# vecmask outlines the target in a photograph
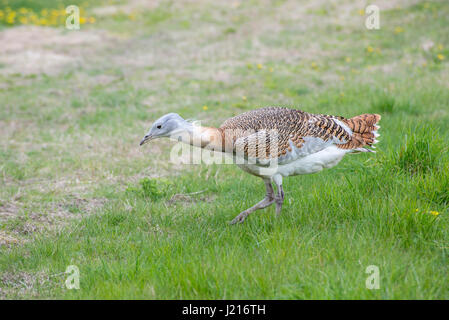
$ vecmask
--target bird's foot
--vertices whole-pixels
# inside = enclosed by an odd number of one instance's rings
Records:
[[[247,211],[243,211],[232,220],[229,224],[233,225],[237,223],[241,224],[242,223],[243,223],[246,218],[249,214]]]
[[[230,224],[243,223],[247,216],[256,210],[265,208],[272,204],[275,200],[271,193],[267,193],[266,197],[258,203],[252,207],[247,209],[246,210],[242,212],[231,221]]]

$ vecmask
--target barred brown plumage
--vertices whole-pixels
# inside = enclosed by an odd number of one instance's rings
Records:
[[[243,222],[248,215],[256,210],[264,208],[274,203],[276,204],[276,214],[280,213],[284,199],[284,194],[282,184],[282,177],[315,173],[325,168],[330,168],[338,164],[347,152],[375,152],[370,149],[377,141],[380,115],[374,114],[364,114],[347,119],[341,116],[336,116],[320,114],[312,114],[304,111],[282,107],[269,107],[249,111],[226,120],[219,128],[199,127],[185,120],[177,114],[168,114],[157,120],[142,141],[141,145],[157,137],[166,137],[183,132],[187,134],[182,137],[178,137],[181,141],[208,149],[233,154],[234,160],[244,158],[243,162],[236,161],[237,165],[245,171],[263,179],[266,187],[266,197],[254,206],[240,213],[231,223]],[[277,186],[276,196],[274,192],[272,182]]]
[[[229,119],[222,124],[219,129],[224,138],[224,144],[232,144],[234,149],[243,150],[246,156],[259,158],[261,155],[256,141],[262,141],[254,136],[253,139],[249,138],[253,133],[264,131],[268,140],[275,140],[270,138],[269,130],[276,130],[278,141],[278,153],[275,155],[268,151],[273,147],[268,143],[264,158],[280,157],[291,151],[290,140],[296,148],[301,148],[304,143],[304,137],[312,137],[321,139],[325,142],[335,138],[338,148],[347,149],[356,149],[372,145],[375,140],[375,134],[372,132],[378,130],[375,124],[380,120],[380,116],[376,114],[368,114],[362,115],[349,119],[339,116],[333,116],[321,114],[311,114],[300,110],[278,107],[269,107],[249,111]],[[352,132],[352,134],[341,125],[342,121]],[[238,139],[244,137],[243,141]]]

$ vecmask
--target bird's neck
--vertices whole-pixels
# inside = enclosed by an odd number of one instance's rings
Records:
[[[183,142],[191,145],[206,149],[218,151],[225,151],[226,147],[224,144],[224,140],[222,132],[219,128],[207,127],[192,125],[188,128],[182,133],[178,139]]]

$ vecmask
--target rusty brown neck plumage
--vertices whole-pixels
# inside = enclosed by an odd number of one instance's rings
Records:
[[[222,130],[218,128],[211,127],[207,127],[192,125],[187,131],[183,132],[177,140],[179,140],[185,143],[202,148],[210,150],[219,151],[223,152],[228,149],[225,144],[224,137]],[[231,145],[227,147],[232,147]]]

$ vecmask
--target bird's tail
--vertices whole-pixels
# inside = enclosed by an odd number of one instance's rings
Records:
[[[364,114],[348,119],[342,120],[349,128],[352,132],[351,140],[344,144],[338,145],[339,148],[346,149],[351,151],[368,152],[375,152],[372,150],[365,147],[376,147],[372,146],[378,142],[377,137],[379,137],[378,130],[381,127],[376,124],[381,120],[381,116],[377,114]]]

